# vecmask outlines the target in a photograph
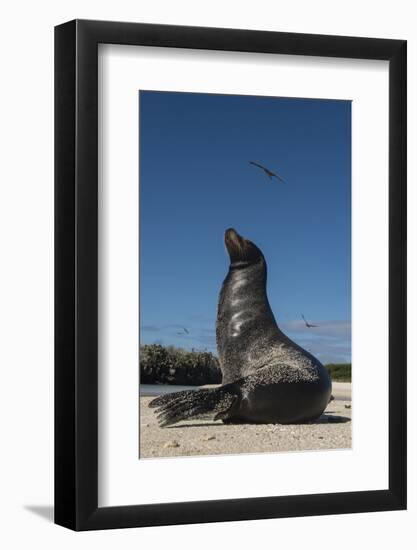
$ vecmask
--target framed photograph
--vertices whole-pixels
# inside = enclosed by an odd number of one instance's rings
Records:
[[[86,530],[406,509],[406,41],[398,40],[75,20],[55,28],[55,523],[76,530]]]

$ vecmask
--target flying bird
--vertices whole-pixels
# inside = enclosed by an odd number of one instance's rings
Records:
[[[304,321],[307,328],[315,328],[319,326],[317,325],[316,325],[308,323],[303,314],[302,313],[302,317]]]
[[[283,182],[284,184],[285,182],[285,181],[282,177],[275,173],[270,170],[262,165],[253,161],[250,161],[249,164],[253,165],[259,168],[264,171],[267,176],[271,179],[274,177]]]
[[[182,335],[189,334],[189,331],[184,327],[182,327],[183,332],[177,332],[178,335]]]

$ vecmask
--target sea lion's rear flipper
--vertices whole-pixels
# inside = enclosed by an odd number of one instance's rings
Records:
[[[234,384],[228,384],[218,388],[194,390],[188,390],[165,395],[157,398],[150,402],[149,407],[157,409],[156,414],[161,427],[168,426],[184,420],[210,417],[216,420],[223,418],[230,412],[234,405],[238,400],[238,391]]]

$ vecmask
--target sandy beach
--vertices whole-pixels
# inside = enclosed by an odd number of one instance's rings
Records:
[[[156,394],[154,387],[148,393],[145,386],[141,387],[140,408],[140,458],[188,456],[292,451],[351,448],[351,383],[333,383],[333,394],[335,398],[316,422],[310,424],[290,425],[225,425],[221,421],[199,420],[184,422],[165,428],[159,427],[153,410],[147,406]]]

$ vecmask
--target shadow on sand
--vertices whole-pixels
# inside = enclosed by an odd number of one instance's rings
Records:
[[[302,422],[292,425],[303,425],[326,424],[334,424],[351,422],[351,418],[343,416],[330,414],[324,414],[316,420],[311,422]],[[198,422],[200,423],[186,424],[174,425],[165,427],[164,429],[172,429],[195,428],[200,427],[221,426],[225,426],[228,424],[209,422],[205,423]],[[236,423],[230,423],[229,426],[238,425],[243,425]],[[246,425],[253,425],[255,424],[249,423]],[[258,425],[264,425],[263,423]]]
[[[351,418],[343,416],[337,415],[328,414],[324,414],[315,421],[308,424],[315,424],[336,423],[343,423],[350,422]]]

